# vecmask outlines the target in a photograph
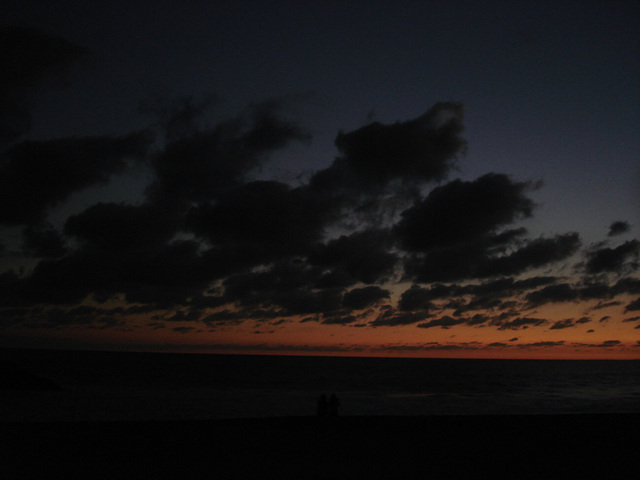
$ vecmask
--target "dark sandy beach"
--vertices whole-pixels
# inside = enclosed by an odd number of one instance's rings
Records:
[[[372,417],[361,416],[332,418],[298,417],[204,421],[127,422],[0,423],[2,451],[1,478],[52,478],[75,473],[81,478],[368,478],[511,478],[574,478],[578,475],[605,475],[609,478],[622,478],[629,467],[638,465],[640,415],[636,414],[583,415]]]

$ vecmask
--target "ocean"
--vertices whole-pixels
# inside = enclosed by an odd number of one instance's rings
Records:
[[[0,356],[5,364],[56,384],[58,390],[31,390],[0,387],[0,421],[91,421],[114,420],[167,420],[245,418],[315,415],[317,396],[335,394],[340,398],[340,415],[476,415],[511,414],[640,413],[640,361],[596,360],[498,360],[269,356],[20,350],[4,350]]]

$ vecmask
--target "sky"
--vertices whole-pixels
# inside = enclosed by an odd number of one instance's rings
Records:
[[[0,293],[0,347],[58,348],[228,353],[505,358],[640,359],[640,36],[640,5],[630,1],[479,2],[447,1],[346,2],[168,1],[8,1],[0,7]]]

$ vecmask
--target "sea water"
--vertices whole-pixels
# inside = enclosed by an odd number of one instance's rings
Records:
[[[340,415],[466,415],[511,414],[620,413],[640,412],[640,361],[592,360],[497,360],[270,356],[58,351],[5,351],[3,356],[27,372],[54,381],[61,389],[53,391],[0,390],[0,421],[75,420],[149,420],[238,418],[315,415],[317,396],[335,394],[340,398]]]

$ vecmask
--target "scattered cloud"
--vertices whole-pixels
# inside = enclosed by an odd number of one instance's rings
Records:
[[[175,332],[182,334],[186,334],[191,332],[195,330],[195,328],[193,327],[189,327],[181,326],[179,327],[174,327],[172,330]]]
[[[631,228],[628,222],[624,221],[615,221],[610,225],[609,230],[608,236],[610,237],[622,234],[629,232]]]
[[[573,319],[564,319],[566,320],[561,320],[554,322],[550,329],[554,330],[555,329],[563,329],[573,327],[577,324],[576,323]]]
[[[608,340],[600,343],[592,344],[578,343],[574,343],[571,345],[583,347],[608,348],[615,347],[621,345],[622,343],[621,341],[617,340]]]
[[[387,309],[382,311],[376,319],[369,324],[372,326],[395,326],[415,324],[430,317],[431,315],[425,313],[397,312],[392,309]]]
[[[524,344],[518,344],[518,347],[524,348],[525,347],[554,347],[561,346],[565,345],[565,341],[542,341],[540,342],[536,342]]]
[[[504,330],[509,329],[513,330],[522,329],[526,329],[532,326],[538,326],[545,325],[549,322],[544,319],[531,318],[525,317],[518,317],[516,319],[502,323],[499,328],[499,330]]]
[[[638,257],[640,254],[640,241],[636,240],[630,240],[614,248],[599,248],[588,252],[587,257],[586,272],[592,274],[596,274],[604,272],[616,272],[621,273],[623,269],[627,266],[626,260],[631,259],[633,269],[637,271],[638,265]]]
[[[342,195],[355,193],[380,192],[394,182],[409,184],[421,183],[443,179],[453,167],[455,159],[464,153],[467,143],[462,137],[464,108],[462,104],[451,102],[440,102],[416,119],[384,125],[378,122],[371,123],[351,132],[339,132],[334,143],[341,154],[330,167],[315,174],[311,180],[312,188]]]
[[[527,300],[533,305],[540,305],[552,302],[559,302],[574,301],[579,298],[578,292],[570,285],[566,283],[562,283],[564,284],[550,285],[527,295]]]
[[[428,328],[437,327],[446,328],[464,323],[465,323],[466,319],[456,319],[449,316],[443,316],[443,317],[436,319],[431,320],[427,322],[416,325],[420,328]]]
[[[452,177],[467,148],[464,132],[464,105],[441,101],[414,118],[391,123],[372,122],[351,131],[339,131],[335,138],[337,157],[326,166],[290,183],[258,176],[274,154],[296,142],[309,143],[312,135],[286,114],[294,99],[288,96],[252,103],[239,114],[210,125],[202,119],[214,104],[213,97],[151,100],[140,104],[140,111],[155,118],[148,128],[122,135],[83,136],[37,141],[27,139],[30,95],[43,83],[66,72],[88,52],[65,41],[31,30],[5,29],[0,31],[2,60],[20,68],[6,68],[0,76],[0,105],[6,112],[0,123],[0,225],[19,230],[19,245],[0,248],[1,258],[11,260],[0,274],[0,317],[4,326],[20,324],[53,329],[67,325],[124,328],[130,315],[146,315],[155,329],[167,324],[177,333],[195,333],[202,325],[214,330],[254,319],[256,332],[268,333],[260,327],[294,321],[365,328],[409,326],[424,329],[466,327],[517,330],[550,325],[549,330],[573,328],[591,321],[588,317],[548,320],[535,309],[562,302],[588,302],[588,311],[609,308],[640,311],[640,285],[637,275],[640,240],[630,239],[615,245],[616,237],[631,231],[628,221],[611,222],[607,240],[583,249],[579,233],[569,232],[533,237],[522,224],[538,211],[531,197],[543,184],[494,172],[469,180]],[[54,226],[48,214],[77,193],[125,174],[132,165],[143,165],[151,176],[142,201],[136,205],[106,201],[89,205]],[[419,348],[454,349],[460,345],[435,343]],[[284,349],[280,346],[251,346],[255,349]],[[527,346],[548,346],[551,341]]]
[[[532,215],[534,203],[525,196],[525,192],[533,187],[529,182],[513,182],[508,176],[501,174],[488,174],[472,182],[456,180],[434,189],[424,198],[402,213],[402,218],[395,228],[403,245],[409,251],[426,252],[439,248],[484,240],[500,244],[505,240],[493,234],[500,227],[511,223],[520,218],[525,218]]]
[[[625,308],[625,312],[634,311],[639,311],[640,309],[640,296],[639,298],[632,302],[628,304]]]
[[[376,286],[370,286],[366,287],[353,289],[343,295],[343,307],[354,310],[362,310],[375,304],[381,301],[381,300],[389,298],[389,291]]]
[[[11,225],[28,224],[42,220],[48,208],[55,206],[69,198],[70,194],[97,184],[105,183],[114,175],[123,173],[127,166],[127,159],[144,156],[153,138],[146,132],[138,132],[122,136],[114,136],[66,138],[44,141],[23,141],[3,153],[3,160],[0,164],[0,224]]]
[[[29,225],[24,228],[22,233],[23,237],[23,250],[25,255],[40,258],[58,258],[64,255],[67,251],[64,240],[62,237],[51,224],[43,223],[36,225]]]

